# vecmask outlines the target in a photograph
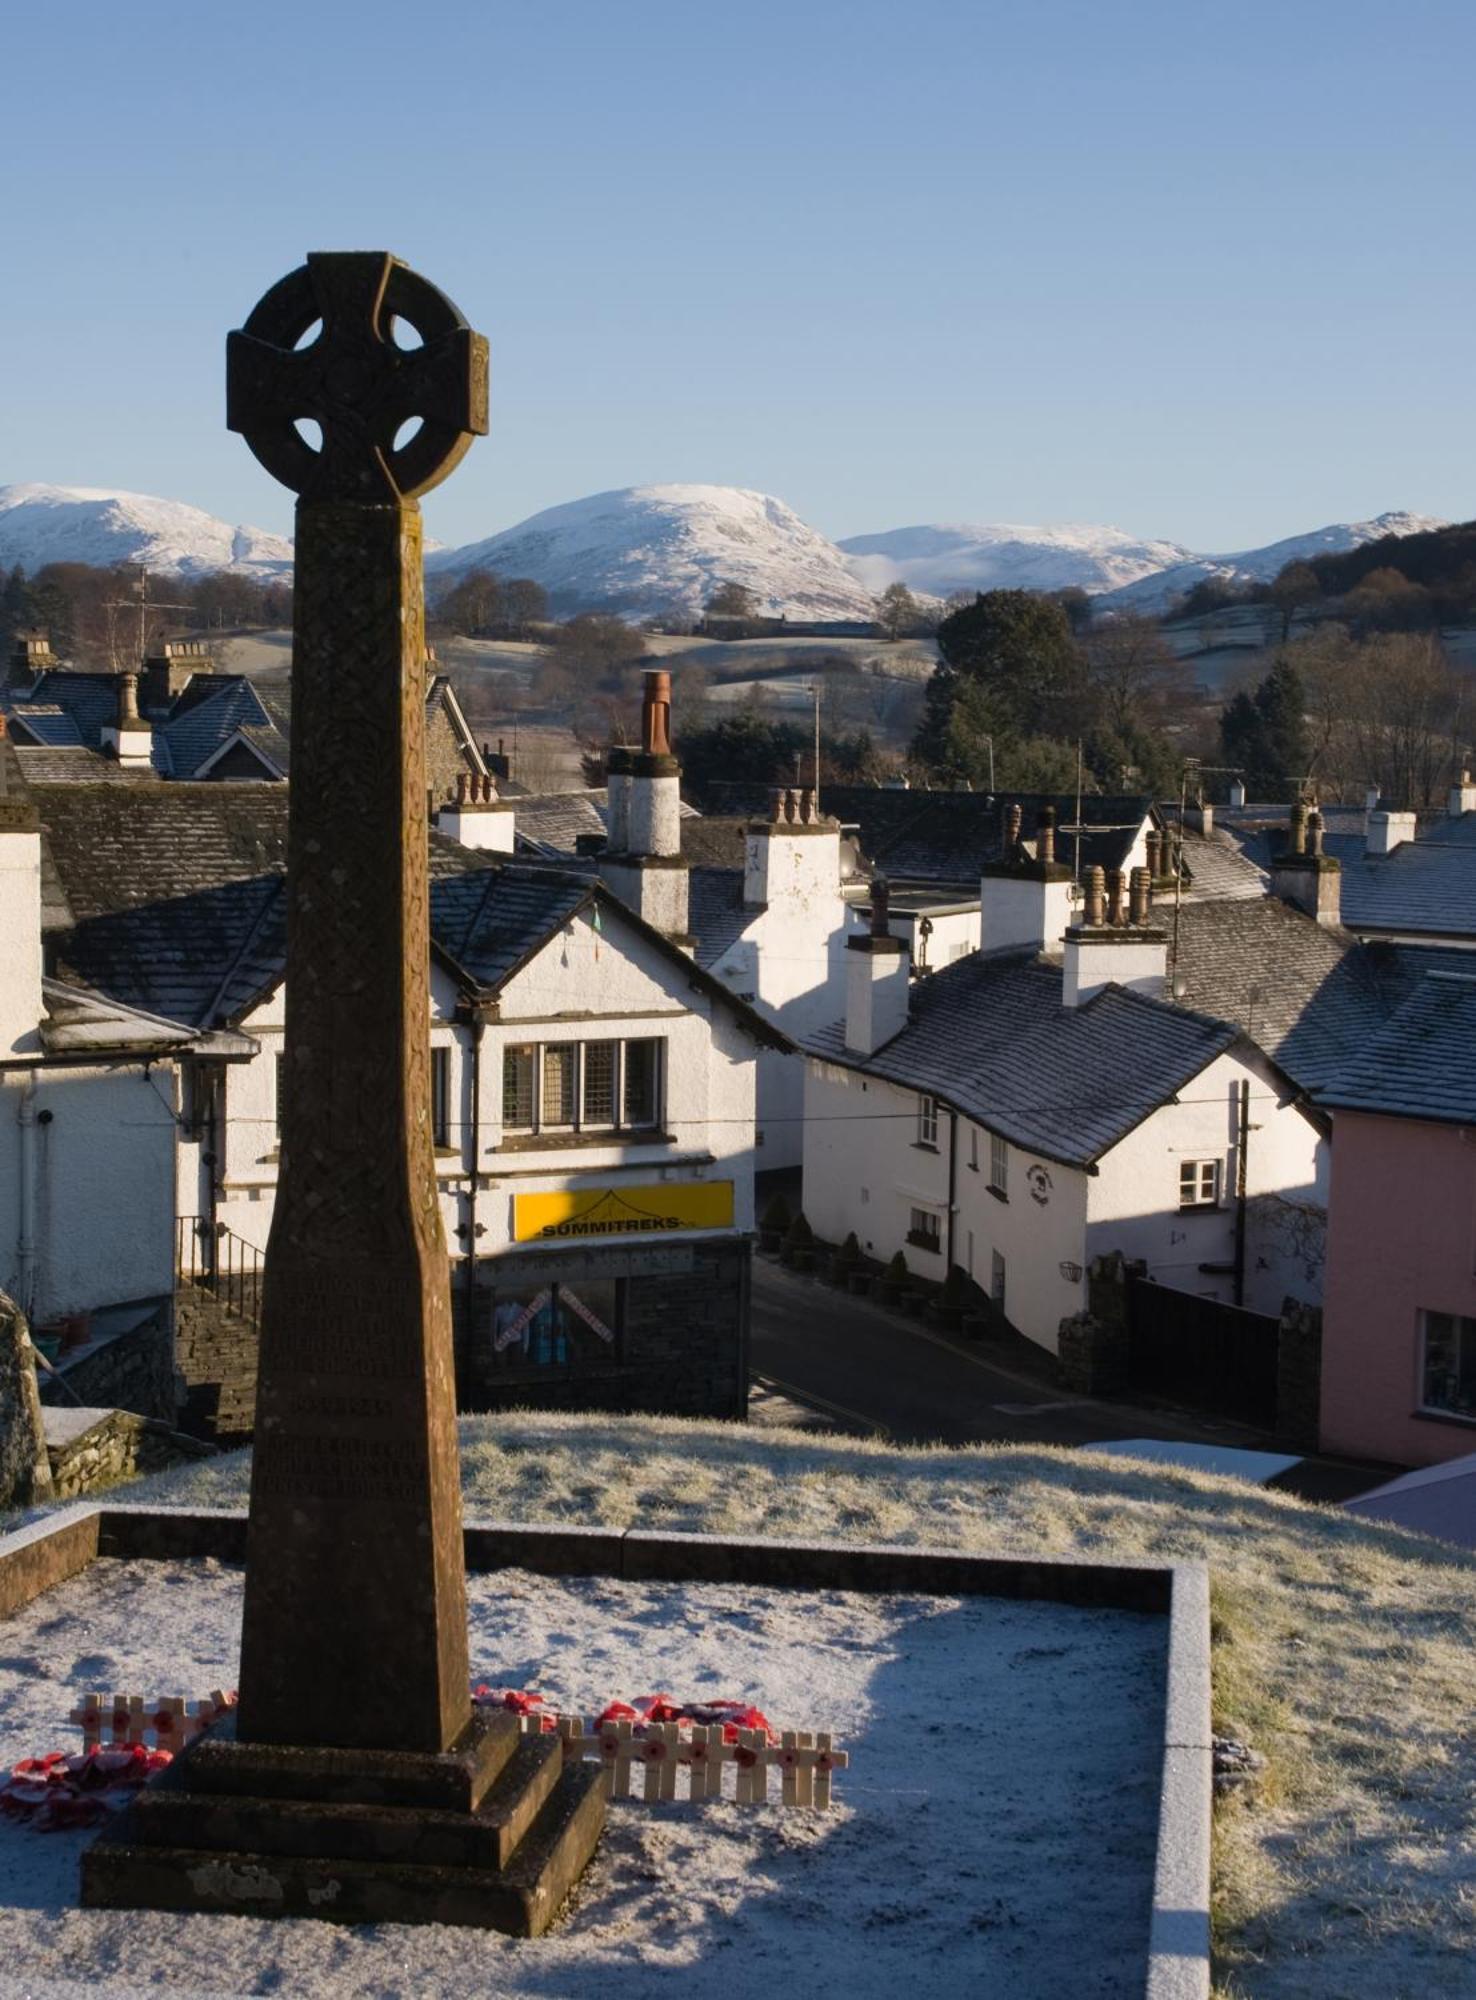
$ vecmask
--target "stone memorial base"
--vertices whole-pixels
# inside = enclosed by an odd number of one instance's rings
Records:
[[[563,1763],[563,1745],[555,1734],[524,1736],[511,1714],[476,1714],[460,1744],[442,1755],[237,1743],[232,1716],[198,1739],[107,1828],[83,1855],[81,1901],[87,1906],[321,1918],[344,1923],[435,1923],[480,1927],[531,1938],[547,1929],[593,1852],[606,1816],[603,1774],[595,1765]]]

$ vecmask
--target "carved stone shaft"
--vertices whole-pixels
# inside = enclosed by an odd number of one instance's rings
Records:
[[[280,1176],[266,1263],[238,1722],[243,1741],[442,1751],[464,1730],[470,1711],[447,1251],[437,1206],[430,1125],[427,847],[424,814],[424,638],[420,516],[413,503],[301,502],[297,518],[287,1000]]]

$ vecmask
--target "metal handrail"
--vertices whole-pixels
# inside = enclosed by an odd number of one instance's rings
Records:
[[[212,1225],[206,1217],[180,1217],[178,1223],[177,1268],[181,1277],[213,1293],[226,1306],[251,1324],[259,1324],[260,1281],[265,1254],[219,1221]]]

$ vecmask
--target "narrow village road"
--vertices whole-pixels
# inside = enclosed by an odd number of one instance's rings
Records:
[[[1081,1399],[968,1352],[932,1330],[761,1258],[754,1258],[750,1360],[752,1372],[856,1434],[883,1435],[900,1444],[1006,1441],[1079,1445],[1142,1437],[1230,1444],[1255,1442],[1237,1425]]]

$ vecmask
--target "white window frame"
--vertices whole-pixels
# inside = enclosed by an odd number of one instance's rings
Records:
[[[937,1097],[925,1095],[918,1098],[916,1141],[918,1145],[937,1150],[938,1138],[939,1107]]]
[[[1009,1144],[1000,1134],[990,1132],[990,1164],[988,1184],[988,1190],[1006,1202],[1009,1198]]]
[[[1222,1162],[1217,1158],[1182,1159],[1179,1163],[1179,1212],[1207,1211],[1217,1209],[1221,1206]]]

